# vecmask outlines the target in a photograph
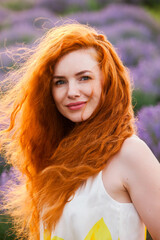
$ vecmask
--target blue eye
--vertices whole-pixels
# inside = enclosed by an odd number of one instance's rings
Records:
[[[83,81],[91,79],[89,76],[85,76],[81,77],[81,80]]]
[[[55,82],[55,85],[61,85],[65,84],[65,81],[63,80],[59,80]]]

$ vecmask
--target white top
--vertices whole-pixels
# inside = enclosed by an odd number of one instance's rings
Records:
[[[43,225],[41,222],[40,233],[40,240],[144,240],[146,237],[145,231],[145,227],[132,203],[122,203],[118,202],[111,197],[106,191],[103,184],[102,177],[102,171],[100,171],[99,174],[94,177],[90,177],[85,184],[77,190],[75,195],[73,199],[66,204],[62,215],[57,225],[55,230],[50,235],[47,230],[43,231]]]

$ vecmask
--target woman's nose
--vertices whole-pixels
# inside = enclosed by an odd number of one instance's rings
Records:
[[[78,83],[77,83],[73,81],[69,83],[68,86],[68,97],[71,98],[79,97],[80,95],[79,86],[78,88]]]

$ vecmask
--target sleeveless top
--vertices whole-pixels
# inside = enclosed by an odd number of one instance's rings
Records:
[[[50,233],[43,228],[42,221],[40,227],[40,240],[142,240],[146,239],[146,231],[145,227],[136,210],[132,203],[121,203],[115,200],[107,193],[103,184],[102,177],[102,171],[100,171],[95,177],[91,177],[86,181],[85,185],[81,186],[76,192],[72,200],[65,205],[63,213],[54,231]]]

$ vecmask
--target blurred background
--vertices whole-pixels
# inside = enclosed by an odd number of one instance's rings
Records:
[[[50,28],[58,24],[63,20],[73,19],[81,23],[88,24],[96,28],[104,33],[115,47],[125,66],[129,67],[131,78],[134,84],[133,97],[133,103],[136,119],[137,117],[137,127],[139,135],[149,146],[160,162],[160,0],[34,0],[0,0],[0,96],[5,93],[9,84],[3,82],[4,77],[11,69],[16,67],[17,59],[14,53],[23,46],[32,47],[35,41],[39,38]],[[0,240],[11,240],[15,237],[11,230],[12,226],[11,219],[2,212],[0,215]],[[10,179],[14,179],[14,171],[11,166],[5,165],[5,160],[1,153],[0,158],[0,190],[5,189],[6,182]],[[146,240],[151,240],[149,233]]]

